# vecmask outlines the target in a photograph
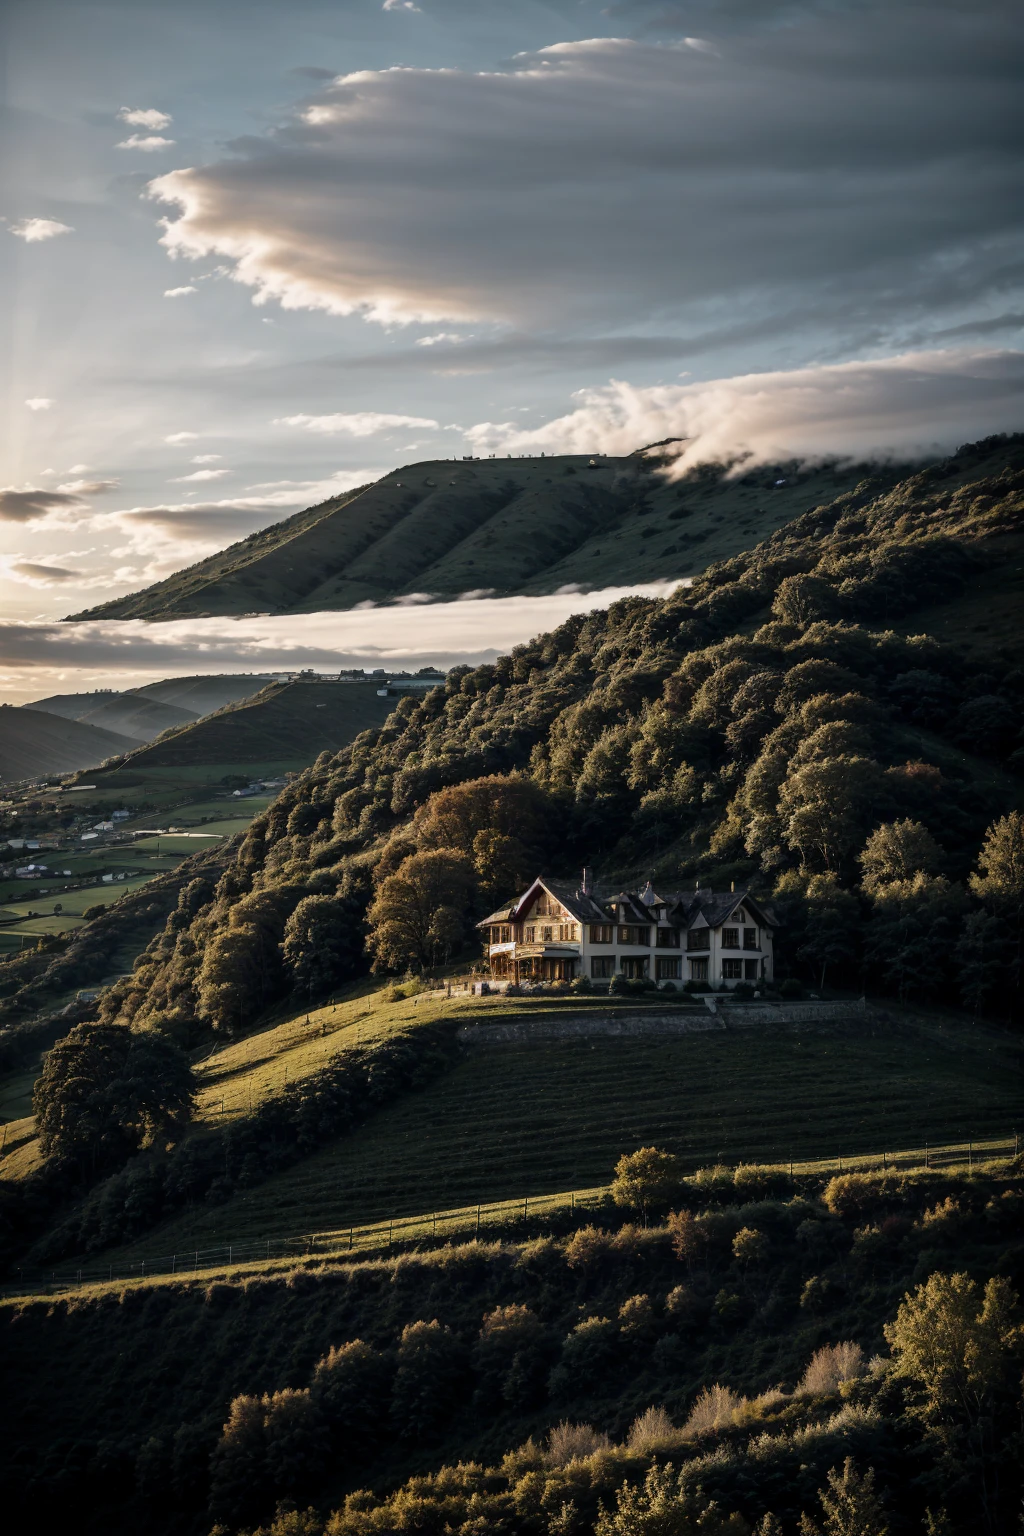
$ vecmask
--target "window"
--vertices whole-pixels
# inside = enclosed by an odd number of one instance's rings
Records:
[[[749,959],[744,962],[744,979],[748,981],[757,981],[759,978],[759,972],[760,962],[755,959],[753,960]]]
[[[591,957],[591,976],[596,979],[609,978],[614,974],[615,966],[615,956],[610,956]]]
[[[679,931],[673,928],[659,927],[657,930],[657,936],[656,941],[657,947],[674,949],[679,948]]]
[[[739,929],[735,927],[726,927],[722,929],[722,948],[739,948]]]
[[[619,942],[623,944],[645,946],[650,944],[650,931],[648,927],[627,925],[619,927]]]
[[[757,933],[757,928],[746,927],[743,931],[743,946],[745,950],[758,950]]]
[[[545,943],[550,943],[553,939],[553,930],[552,926],[543,926],[541,932],[541,940]]]
[[[742,979],[743,962],[741,960],[727,959],[722,960],[722,980],[738,980]]]
[[[635,979],[639,979],[647,975],[649,963],[647,957],[620,957],[620,969],[623,976]]]
[[[530,925],[525,928],[525,943],[535,943],[535,938],[536,930],[534,926]]]
[[[679,958],[660,957],[656,958],[656,980],[678,979],[680,975],[680,968],[681,962]]]
[[[690,974],[691,980],[707,982],[708,978],[708,969],[709,963],[707,958],[697,958],[689,960]]]
[[[511,928],[507,926],[502,926],[499,931],[499,942],[503,944],[511,942],[512,935]]]
[[[596,944],[611,944],[613,941],[613,927],[611,924],[601,925],[590,925],[590,942]]]
[[[690,929],[687,934],[687,951],[695,951],[710,950],[710,930],[705,927],[698,929]]]

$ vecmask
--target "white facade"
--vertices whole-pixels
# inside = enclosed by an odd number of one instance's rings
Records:
[[[643,892],[623,892],[608,897],[561,882],[538,879],[523,895],[482,922],[492,977],[509,980],[570,980],[584,975],[600,985],[617,975],[679,985],[692,981],[720,988],[744,982],[756,986],[773,979],[773,933],[771,912],[747,891],[723,893],[698,888],[692,892],[658,894],[649,884]]]

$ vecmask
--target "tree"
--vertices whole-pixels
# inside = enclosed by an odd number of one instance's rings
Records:
[[[1002,974],[1009,988],[1014,1012],[1018,1011],[1021,985],[1024,978],[1024,814],[1015,810],[994,823],[988,828],[978,860],[978,872],[970,877],[970,889],[982,902],[985,908],[1001,925],[999,932],[991,924],[984,929],[987,942],[1002,949]]]
[[[761,1263],[767,1256],[770,1246],[768,1236],[759,1229],[743,1227],[736,1233],[732,1243],[732,1252],[735,1259],[744,1266]]]
[[[261,1009],[265,995],[255,955],[258,940],[252,928],[224,928],[212,938],[205,950],[198,980],[198,1012],[217,1030],[228,1032],[239,1031],[256,1017]]]
[[[414,837],[422,848],[456,849],[469,857],[477,857],[476,840],[481,833],[492,833],[508,839],[518,847],[518,856],[535,874],[537,864],[542,860],[551,833],[552,809],[550,798],[539,784],[524,775],[504,775],[494,774],[438,790],[415,813],[412,828]]]
[[[981,1011],[997,996],[1012,977],[1016,952],[1012,929],[1003,917],[981,910],[967,914],[954,951],[958,969],[957,979],[961,997],[968,1008]]]
[[[958,1416],[973,1425],[983,1417],[993,1395],[1009,1380],[1024,1342],[1018,1319],[1018,1297],[1004,1278],[991,1278],[981,1293],[978,1284],[965,1273],[933,1274],[900,1304],[895,1320],[883,1328],[892,1353],[896,1375],[913,1378],[924,1391],[924,1414],[934,1419]]]
[[[87,1022],[75,1026],[46,1056],[32,1099],[43,1153],[76,1166],[85,1175],[92,1176],[124,1162],[146,1142],[160,1142],[178,1134],[192,1115],[196,1081],[187,1058],[169,1039],[149,1029],[134,1031],[122,1024]]]
[[[446,1419],[457,1396],[465,1368],[465,1351],[459,1340],[435,1319],[430,1322],[420,1321],[409,1324],[403,1329],[397,1352],[397,1362],[392,1395],[391,1416],[397,1430],[404,1438],[420,1440],[433,1434]]]
[[[959,936],[968,900],[962,887],[942,878],[919,874],[910,880],[894,880],[877,888],[873,896],[873,913],[866,927],[865,956],[881,978],[894,989],[903,1002],[912,996],[925,997],[938,994],[948,984],[950,959]]]
[[[839,966],[852,960],[857,952],[861,923],[861,911],[856,897],[848,891],[843,890],[834,874],[814,875],[807,883],[804,899],[805,937],[796,949],[797,957],[820,969],[819,987],[823,987],[829,966]]]
[[[650,1209],[667,1206],[679,1193],[683,1183],[683,1176],[678,1160],[674,1155],[648,1146],[620,1157],[615,1168],[615,1178],[611,1187],[612,1199],[618,1205],[640,1210],[645,1227]]]
[[[978,860],[979,873],[972,875],[970,881],[971,890],[990,909],[1020,925],[1024,920],[1024,813],[1015,810],[989,826]]]
[[[315,1366],[310,1392],[341,1451],[351,1457],[372,1438],[386,1413],[390,1381],[390,1369],[386,1357],[360,1338],[332,1348]]]
[[[917,873],[934,874],[939,870],[942,860],[942,851],[926,828],[919,821],[905,820],[880,824],[869,836],[859,859],[863,873],[863,887],[870,893],[889,881],[912,879]]]
[[[827,1473],[827,1489],[821,1492],[820,1497],[825,1517],[824,1536],[887,1536],[888,1529],[881,1502],[874,1490],[874,1472],[870,1468],[863,1474],[858,1473],[852,1458],[847,1457],[841,1473],[834,1467]]]
[[[413,854],[403,860],[396,872],[383,880],[366,916],[371,927],[366,946],[374,956],[373,969],[377,971],[412,966],[425,970],[447,956],[463,937],[465,916],[473,886],[473,867],[467,855],[451,848],[439,848]]]
[[[282,952],[286,964],[292,972],[296,988],[311,994],[323,993],[337,982],[357,974],[362,960],[363,935],[358,908],[354,902],[325,895],[311,895],[302,899],[285,924]]]
[[[789,847],[799,851],[804,862],[810,864],[815,858],[829,871],[838,871],[846,857],[862,842],[866,822],[875,814],[884,792],[882,770],[874,759],[858,754],[843,754],[795,764],[780,789],[778,811]]]

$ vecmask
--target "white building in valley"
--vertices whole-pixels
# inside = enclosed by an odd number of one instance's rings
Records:
[[[729,987],[743,981],[756,985],[773,980],[773,916],[769,907],[746,890],[723,893],[699,886],[691,892],[657,892],[649,882],[645,889],[606,895],[592,889],[585,875],[580,885],[539,878],[519,897],[478,924],[484,935],[492,979],[510,981],[571,980],[582,975],[606,983],[615,975],[681,984],[691,981]]]

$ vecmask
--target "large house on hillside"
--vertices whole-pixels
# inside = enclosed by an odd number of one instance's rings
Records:
[[[482,921],[492,978],[509,982],[571,980],[582,975],[601,983],[616,975],[682,984],[691,981],[729,987],[741,982],[757,984],[773,980],[772,936],[774,920],[770,909],[748,891],[717,892],[698,886],[691,892],[657,892],[649,882],[643,890],[601,894],[591,887],[586,871],[580,884],[536,878],[526,892]]]

